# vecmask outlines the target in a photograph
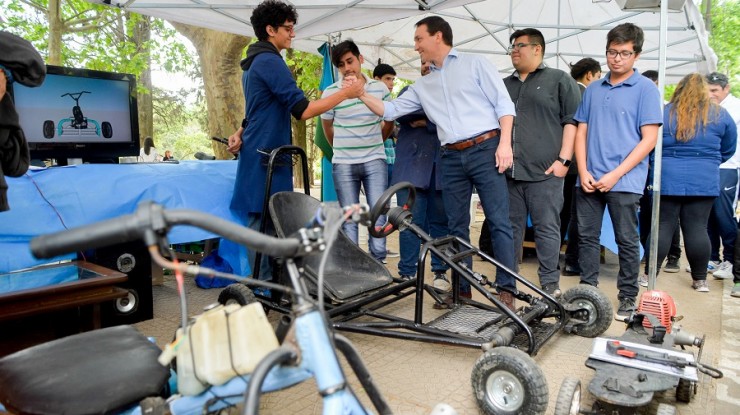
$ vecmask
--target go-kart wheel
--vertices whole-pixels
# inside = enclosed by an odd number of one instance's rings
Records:
[[[585,323],[578,324],[573,327],[573,332],[583,337],[595,337],[606,331],[609,327],[612,321],[613,307],[608,299],[598,288],[588,285],[580,284],[567,290],[563,295],[561,300],[565,303],[577,306],[580,310],[572,312],[571,318],[585,321]]]
[[[55,126],[54,122],[50,120],[46,120],[43,124],[43,134],[45,138],[50,139],[54,137],[55,133]]]
[[[258,301],[250,288],[243,284],[239,283],[235,283],[229,285],[221,291],[218,297],[218,302],[223,305],[236,304],[244,306]]]
[[[561,384],[554,411],[554,415],[576,415],[580,413],[581,383],[579,379],[571,377],[566,377]]]
[[[102,122],[101,127],[101,131],[104,138],[111,138],[113,134],[112,129],[112,125],[108,122]]]
[[[694,392],[694,385],[691,381],[681,378],[683,379],[679,379],[679,382],[676,388],[676,401],[684,403],[690,403],[692,399]]]
[[[674,415],[678,412],[676,412],[676,407],[672,405],[663,403],[661,403],[660,405],[659,403],[656,413],[656,415]]]
[[[476,362],[473,368],[471,379],[474,394],[479,407],[483,413],[493,415],[535,414],[544,414],[548,403],[548,389],[544,374],[531,357],[519,350],[509,347],[496,347],[484,353]]]
[[[372,208],[370,212],[370,222],[368,226],[368,231],[372,237],[381,238],[388,236],[396,229],[394,225],[388,222],[381,226],[374,226],[380,217],[388,212],[391,198],[395,194],[400,190],[406,188],[410,191],[407,201],[401,209],[411,211],[413,207],[416,195],[414,185],[408,182],[400,182],[390,187],[381,195]]]

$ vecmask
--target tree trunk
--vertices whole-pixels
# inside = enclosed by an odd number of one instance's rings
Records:
[[[49,0],[47,11],[47,19],[49,26],[48,53],[47,64],[56,65],[61,65],[62,63],[61,56],[62,58],[62,35],[64,31],[64,24],[61,19],[61,4],[62,0]]]
[[[201,28],[174,22],[170,22],[176,30],[189,39],[197,50],[203,78],[208,115],[208,136],[228,137],[238,129],[244,116],[244,100],[241,85],[242,70],[239,65],[243,51],[250,41],[248,37]],[[229,159],[233,157],[222,144],[213,142],[214,153],[220,159]]]
[[[139,78],[139,85],[143,87],[138,90],[138,113],[139,129],[140,135],[139,140],[143,145],[143,138],[149,136],[153,136],[153,114],[152,91],[151,60],[151,52],[149,49],[149,42],[151,38],[151,17],[147,16],[142,16],[135,26],[133,39],[140,53],[145,55],[146,66]]]

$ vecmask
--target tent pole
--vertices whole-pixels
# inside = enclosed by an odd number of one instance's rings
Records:
[[[654,151],[655,159],[653,171],[653,195],[649,252],[648,275],[648,290],[654,290],[657,276],[657,251],[659,235],[659,228],[661,185],[662,159],[662,138],[664,125],[658,129],[658,139]],[[662,0],[660,12],[659,53],[659,75],[658,86],[660,93],[662,102],[664,102],[667,37],[667,0]]]

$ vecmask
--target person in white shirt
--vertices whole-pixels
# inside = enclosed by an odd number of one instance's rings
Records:
[[[140,153],[138,158],[138,162],[156,162],[160,161],[159,156],[154,144],[152,137],[146,137],[144,140],[144,146],[140,149]]]
[[[737,231],[737,223],[735,219],[735,207],[737,203],[740,161],[740,152],[736,152],[730,159],[720,165],[720,195],[715,201],[708,224],[708,231],[711,243],[711,250],[710,261],[707,268],[718,279],[728,279],[733,277],[734,249]],[[740,128],[740,99],[730,94],[730,88],[728,77],[724,74],[713,72],[706,76],[709,87],[709,93],[712,100],[727,110],[737,126]],[[720,240],[723,248],[720,259]]]

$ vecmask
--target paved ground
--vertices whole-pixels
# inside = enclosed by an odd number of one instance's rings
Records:
[[[398,340],[347,333],[359,350],[376,382],[397,414],[429,414],[437,402],[449,403],[461,414],[478,414],[470,382],[471,369],[482,351],[475,349]],[[676,301],[679,315],[685,316],[680,323],[686,331],[699,335],[706,334],[706,343],[701,361],[722,368],[726,377],[718,381],[701,374],[698,393],[690,404],[676,403],[673,390],[662,394],[657,398],[662,402],[676,404],[679,414],[740,414],[740,311],[740,300],[729,297],[730,281],[709,280],[710,293],[695,293],[690,286],[690,274],[683,272],[663,275],[658,279],[657,288],[669,292]],[[585,389],[594,372],[583,364],[591,350],[592,340],[560,333],[549,342],[534,359],[545,374],[549,391],[548,414],[552,413],[561,382],[567,376],[574,376],[580,379]],[[321,401],[313,382],[309,381],[291,389],[263,396],[261,406],[263,414],[321,414]],[[160,345],[169,340],[178,324],[179,307],[172,277],[166,277],[165,285],[154,287],[155,303],[155,319],[137,325],[145,334],[156,337]],[[614,255],[608,253],[601,269],[600,287],[617,307],[616,288],[617,261]],[[189,283],[187,288],[191,314],[217,299],[219,290],[202,290]],[[406,299],[384,310],[388,312],[411,315],[413,306],[411,299]],[[522,275],[536,281],[536,258],[526,257],[522,266]],[[624,324],[614,322],[604,335],[619,336],[624,330]],[[578,283],[578,277],[562,277],[561,286],[564,290]],[[363,401],[368,402],[355,378],[351,378],[350,383]],[[397,252],[397,233],[389,237],[389,248]],[[493,272],[476,261],[476,271],[492,276]],[[590,408],[592,399],[586,391],[582,403],[583,408]],[[473,240],[477,240],[481,222],[477,222],[472,226]],[[389,259],[388,268],[395,273],[398,259]],[[275,320],[274,312],[269,319]]]

